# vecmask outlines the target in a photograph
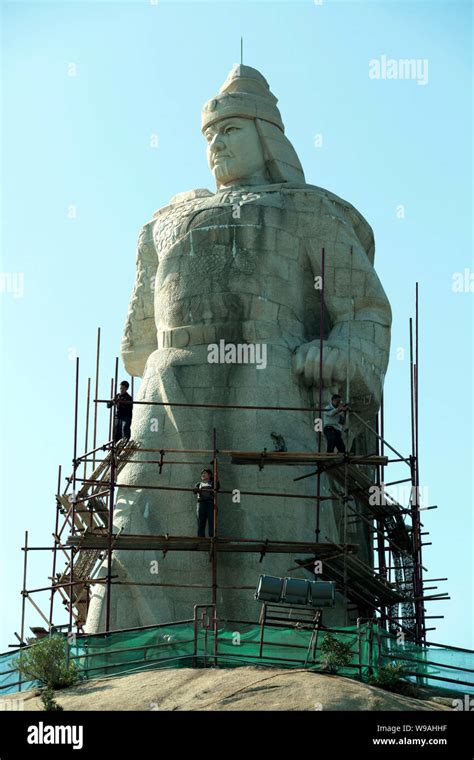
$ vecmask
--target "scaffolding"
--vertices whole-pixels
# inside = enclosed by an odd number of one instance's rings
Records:
[[[219,450],[218,430],[213,428],[211,446],[207,449],[146,449],[133,440],[114,441],[115,406],[110,404],[117,392],[118,358],[110,385],[110,398],[99,398],[100,327],[97,334],[97,345],[92,449],[89,444],[91,377],[87,384],[84,454],[78,454],[79,357],[76,361],[74,405],[73,467],[63,489],[61,466],[58,473],[55,522],[52,546],[30,546],[25,533],[21,622],[20,633],[16,635],[22,648],[28,644],[25,634],[25,605],[30,602],[47,627],[31,629],[38,638],[65,627],[69,632],[84,633],[91,587],[102,582],[106,587],[105,633],[111,633],[110,616],[113,586],[125,584],[112,575],[112,557],[115,550],[176,552],[206,552],[210,559],[210,578],[207,584],[126,583],[130,585],[209,589],[214,616],[218,620],[218,589],[254,590],[255,586],[223,586],[218,583],[219,554],[233,552],[255,552],[263,559],[268,553],[311,554],[311,560],[298,560],[291,570],[304,568],[314,573],[315,562],[322,561],[323,571],[317,578],[334,581],[337,589],[360,618],[375,621],[380,630],[390,634],[399,633],[417,645],[426,645],[427,620],[442,616],[427,615],[426,603],[449,599],[446,593],[428,594],[437,588],[425,584],[448,580],[444,578],[424,580],[422,558],[424,527],[420,518],[421,511],[437,508],[420,504],[418,413],[418,283],[416,289],[415,325],[409,320],[411,452],[406,457],[384,439],[384,399],[373,427],[354,410],[349,411],[376,441],[376,450],[367,455],[328,453],[322,451],[322,426],[318,429],[316,450],[307,452]],[[223,536],[219,534],[219,497],[231,491],[214,489],[214,535],[211,539],[192,536],[126,534],[114,531],[115,494],[118,487],[192,493],[194,489],[179,486],[129,484],[118,481],[125,464],[138,462],[155,466],[160,476],[164,465],[211,464],[215,484],[219,482],[219,468],[223,463],[241,467],[287,467],[291,478],[291,466],[308,466],[311,471],[292,480],[316,477],[314,540],[296,541]],[[316,414],[323,412],[322,383],[324,289],[321,294],[319,396],[317,403],[309,407],[182,403],[153,401],[133,401],[134,405],[143,404],[162,406],[243,410],[273,410]],[[27,560],[30,551],[52,551],[51,583],[41,588],[28,589]],[[324,500],[338,501],[343,507],[343,536],[339,543],[321,535],[320,507]],[[371,553],[379,565],[364,561],[358,556],[358,545],[347,540],[347,527],[360,522],[372,537]],[[97,444],[98,410],[102,403],[110,405],[108,441]],[[385,492],[384,488],[403,482],[411,483],[409,504],[405,507]],[[242,495],[281,499],[308,499],[307,494],[263,491],[241,491]],[[407,478],[386,483],[386,469],[394,463],[407,465]],[[54,603],[60,598],[69,616],[69,623],[64,626],[54,624]],[[46,615],[31,597],[38,592],[49,592],[49,611]],[[328,475],[335,486],[329,495],[322,495],[321,478]],[[100,578],[96,575],[105,559],[108,567],[106,578]],[[157,455],[153,459],[135,460],[137,452]],[[63,555],[67,565],[58,573],[58,559]],[[375,486],[383,499],[372,498]],[[321,255],[324,288],[324,248]],[[254,625],[257,621],[235,621]],[[350,362],[350,335],[347,355]]]

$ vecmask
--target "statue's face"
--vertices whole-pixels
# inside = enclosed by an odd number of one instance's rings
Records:
[[[221,120],[208,127],[204,134],[208,143],[207,152],[208,163],[219,187],[238,184],[254,184],[268,181],[262,148],[254,120],[234,117]]]

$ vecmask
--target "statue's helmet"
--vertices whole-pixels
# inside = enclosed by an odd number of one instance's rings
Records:
[[[284,133],[284,126],[277,104],[278,100],[271,92],[267,81],[259,71],[251,67],[243,65],[234,65],[221,88],[218,95],[210,99],[204,106],[202,112],[201,126],[203,133],[211,125],[223,119],[234,117],[254,119],[260,139],[266,167],[272,182],[287,182],[306,183],[303,170],[294,148]]]

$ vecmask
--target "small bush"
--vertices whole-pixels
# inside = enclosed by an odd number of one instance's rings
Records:
[[[325,634],[324,638],[321,644],[321,654],[322,670],[331,673],[336,673],[339,669],[348,665],[352,660],[351,644],[340,641],[331,634]]]
[[[71,685],[76,682],[79,676],[78,670],[75,664],[67,661],[67,642],[62,636],[54,635],[43,639],[26,650],[19,653],[19,657],[15,659],[14,665],[21,675],[28,680],[37,680],[51,689],[60,689]]]
[[[383,666],[379,670],[378,675],[369,679],[370,684],[389,691],[410,696],[417,696],[418,691],[416,685],[407,680],[406,669],[402,662],[393,662]]]
[[[65,709],[54,699],[54,690],[48,686],[41,694],[40,698],[43,705],[43,709],[46,711],[62,711]]]

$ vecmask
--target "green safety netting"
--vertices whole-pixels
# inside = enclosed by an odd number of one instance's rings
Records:
[[[403,663],[407,671],[415,676],[423,677],[430,685],[455,689],[467,693],[474,690],[474,652],[472,651],[435,645],[427,646],[421,646],[409,641],[401,641],[396,637],[379,630],[378,634],[380,643],[380,665],[395,662]]]
[[[159,668],[198,667],[206,666],[235,667],[246,665],[263,665],[269,667],[305,668],[317,670],[321,667],[321,644],[327,632],[340,642],[349,642],[351,649],[351,661],[347,666],[338,670],[339,674],[368,680],[370,675],[377,675],[381,667],[390,663],[402,662],[412,679],[424,684],[470,693],[474,692],[474,652],[438,646],[421,646],[402,641],[385,633],[372,622],[333,631],[319,631],[317,636],[310,630],[265,627],[263,645],[260,652],[261,628],[257,626],[243,630],[219,628],[216,643],[214,631],[198,627],[196,637],[193,623],[186,622],[100,635],[78,635],[69,647],[70,658],[78,665],[83,678],[95,678]],[[19,675],[14,666],[14,661],[20,650],[0,655],[0,694],[18,692]],[[22,682],[22,690],[36,684]]]
[[[78,639],[71,649],[71,655],[89,678],[155,667],[189,667],[193,665],[216,664],[215,633],[211,630],[198,629],[195,646],[193,625],[186,624],[179,626],[162,627],[133,632],[113,633],[108,637],[94,636]],[[320,655],[320,645],[324,634],[320,632],[317,641],[309,630],[281,629],[265,628],[262,652],[260,657],[260,627],[244,631],[219,629],[217,635],[217,664],[223,668],[247,664],[276,665],[286,667],[315,667]],[[351,665],[340,672],[348,674],[359,672],[359,638],[363,675],[367,675],[369,663],[369,626],[363,626],[358,640],[356,627],[344,629],[344,633],[333,634],[339,640],[351,643],[352,655]]]

